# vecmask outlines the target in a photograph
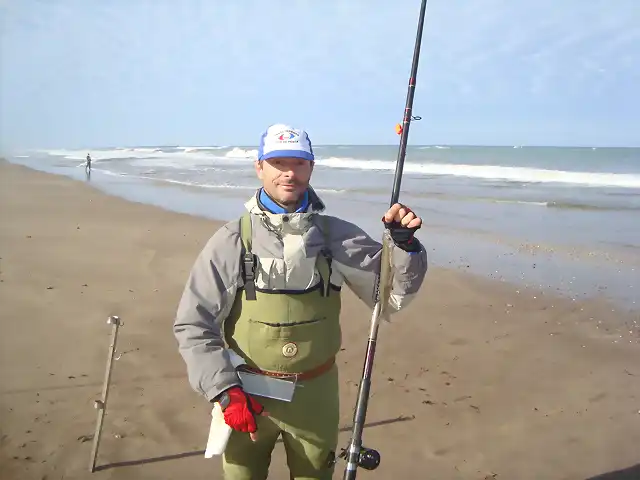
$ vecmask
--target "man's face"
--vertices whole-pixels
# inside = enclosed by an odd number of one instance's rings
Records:
[[[261,161],[257,161],[255,166],[258,177],[262,182],[265,190],[275,201],[285,207],[293,207],[297,205],[308,187],[313,167],[313,162],[303,159],[291,157],[282,157]]]

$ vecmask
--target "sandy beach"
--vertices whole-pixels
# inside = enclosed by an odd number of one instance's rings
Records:
[[[194,257],[221,223],[108,196],[84,183],[0,161],[0,309],[0,478],[8,480],[111,479],[221,479],[220,462],[203,458],[211,406],[190,389],[172,331],[173,316]],[[615,480],[640,478],[640,334],[638,312],[622,312],[604,300],[575,301],[480,278],[460,271],[432,268],[416,301],[381,329],[364,443],[382,452],[382,465],[374,472],[361,471],[358,478],[384,479]],[[347,290],[343,313],[344,349],[340,355],[342,395],[342,444],[346,444],[366,343],[371,312]],[[89,474],[88,467],[96,415],[92,402],[100,396],[110,334],[107,316],[118,315],[123,319],[102,440],[96,473]],[[281,444],[274,455],[270,479],[288,478]],[[344,463],[338,463],[335,478],[342,478]]]

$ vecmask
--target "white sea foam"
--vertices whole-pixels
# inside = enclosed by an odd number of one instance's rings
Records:
[[[492,180],[501,180],[530,183],[561,183],[594,186],[608,186],[626,188],[640,188],[640,174],[624,174],[564,171],[532,168],[488,165],[445,164],[435,163],[413,163],[407,162],[404,166],[404,172],[425,175],[444,175]],[[369,170],[382,170],[391,171],[395,170],[395,162],[375,160],[363,160],[335,157],[318,160],[318,165],[334,168]]]
[[[258,156],[258,151],[254,149],[250,150],[246,150],[238,147],[234,147],[229,152],[225,153],[225,157],[232,158],[247,158],[254,159]]]

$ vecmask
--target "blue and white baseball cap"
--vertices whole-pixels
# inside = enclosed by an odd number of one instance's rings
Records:
[[[293,157],[313,161],[314,155],[310,139],[306,131],[300,129],[296,129],[288,125],[282,124],[275,124],[268,127],[261,137],[258,153],[258,160],[267,160],[272,158],[285,157]]]

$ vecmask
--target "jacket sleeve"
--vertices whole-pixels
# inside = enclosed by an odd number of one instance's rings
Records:
[[[198,256],[192,268],[178,306],[174,322],[173,331],[178,343],[179,351],[186,365],[190,385],[197,392],[203,395],[210,401],[223,391],[235,385],[241,384],[225,347],[222,332],[222,326],[231,309],[238,286],[241,282],[240,263],[241,243],[238,232],[233,232],[228,224],[219,229],[210,239]]]
[[[344,278],[345,282],[356,295],[372,309],[374,305],[374,289],[377,276],[380,270],[382,244],[372,238],[360,228],[352,223],[333,217],[331,224],[332,251],[336,267]],[[421,287],[428,268],[427,255],[424,247],[420,242],[420,249],[416,252],[409,253],[392,244],[392,258],[393,280],[390,298],[390,314],[407,306]]]

